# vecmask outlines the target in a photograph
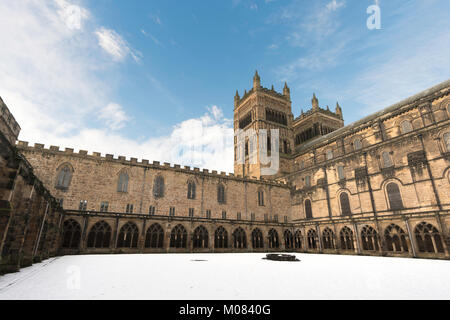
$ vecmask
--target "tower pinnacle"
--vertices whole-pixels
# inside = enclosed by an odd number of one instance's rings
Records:
[[[261,87],[260,80],[260,76],[259,76],[257,71],[255,71],[255,74],[253,80],[253,89],[257,90],[258,89]]]
[[[312,106],[313,110],[318,110],[319,108],[319,102],[314,92],[312,100]]]

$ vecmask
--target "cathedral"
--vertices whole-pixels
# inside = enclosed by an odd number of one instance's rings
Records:
[[[342,109],[338,102],[333,109],[321,106],[318,97],[313,95],[310,108],[294,119],[289,87],[286,83],[281,92],[261,86],[260,76],[255,72],[252,89],[234,96],[234,132],[254,132],[235,138],[234,174],[120,156],[49,146],[17,141],[21,128],[0,98],[0,273],[12,272],[52,256],[83,254],[140,253],[233,252],[289,252],[362,255],[446,259],[450,258],[450,81],[444,82],[353,123],[345,127]],[[276,172],[268,174],[267,155],[277,162]],[[259,154],[255,146],[263,146],[268,154]]]

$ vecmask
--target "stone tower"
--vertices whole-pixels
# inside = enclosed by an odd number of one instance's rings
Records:
[[[246,177],[263,177],[269,179],[273,179],[279,176],[290,172],[290,156],[293,150],[294,142],[292,128],[293,116],[291,107],[290,90],[285,82],[283,93],[276,92],[273,86],[269,89],[261,86],[261,78],[256,70],[253,80],[253,87],[241,97],[237,90],[234,100],[234,130],[236,134],[240,129],[247,133],[253,130],[256,134],[256,141],[247,135],[245,138],[245,147],[239,143],[238,138],[234,137],[235,156],[234,173]],[[266,175],[264,168],[270,167],[270,164],[262,164],[260,154],[256,151],[260,142],[266,146],[269,155],[271,157],[273,148],[278,146],[279,154],[279,168],[276,174]],[[274,145],[270,129],[279,129],[279,138]],[[267,130],[267,137],[262,134],[261,129]],[[252,164],[250,160],[254,156]],[[252,150],[257,152],[252,154]]]

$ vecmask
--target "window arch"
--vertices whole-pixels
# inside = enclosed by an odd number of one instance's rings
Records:
[[[386,190],[388,197],[390,209],[394,211],[404,209],[402,199],[400,192],[400,190],[397,184],[393,182],[392,182],[388,184],[387,183]]]
[[[64,221],[63,228],[63,236],[62,247],[65,248],[75,249],[79,248],[81,236],[81,228],[80,224],[76,221],[72,219],[71,219]]]
[[[309,249],[317,249],[317,241],[318,239],[316,231],[314,229],[310,229],[307,234],[308,246]]]
[[[302,248],[302,234],[300,230],[297,230],[294,234],[294,245],[296,249],[298,249]]]
[[[353,231],[349,228],[346,226],[340,230],[340,240],[341,248],[344,250],[354,250],[354,244]]]
[[[344,216],[348,216],[352,214],[351,209],[348,193],[346,192],[342,192],[339,197],[340,201],[341,210],[341,214]]]
[[[164,238],[164,233],[163,229],[160,224],[154,223],[156,224],[153,224],[148,228],[146,233],[145,248],[163,248]]]
[[[63,167],[59,170],[56,183],[56,188],[59,189],[68,189],[70,185],[72,177],[73,172],[72,168],[68,165],[63,165]]]
[[[389,168],[393,166],[393,163],[390,155],[389,152],[385,151],[382,154],[383,167],[385,168]]]
[[[284,236],[285,248],[288,249],[293,249],[294,247],[294,239],[291,231],[286,229],[284,232]]]
[[[386,249],[387,251],[396,252],[408,252],[408,245],[406,239],[406,235],[402,228],[397,225],[393,224],[390,224],[385,230],[385,237]]]
[[[245,231],[241,228],[239,226],[233,233],[233,247],[237,249],[242,249],[247,248],[246,235]]]
[[[173,248],[186,248],[187,246],[187,232],[184,226],[180,225],[177,225],[172,229],[170,239],[170,247]]]
[[[225,188],[223,184],[219,184],[217,188],[217,195],[218,203],[224,204],[226,201]]]
[[[196,197],[196,185],[194,181],[189,181],[188,183],[188,187],[187,198],[190,199],[195,199]]]
[[[413,131],[413,127],[410,121],[406,120],[403,120],[400,125],[401,129],[401,133],[404,134],[408,133],[412,131]]]
[[[154,197],[159,198],[165,197],[164,196],[164,191],[165,187],[164,178],[161,176],[157,176],[155,179],[154,183],[153,190]]]
[[[104,221],[100,221],[95,224],[91,229],[88,235],[88,239],[87,246],[89,248],[109,248],[110,246],[111,234],[111,228],[108,223]]]
[[[421,222],[415,229],[415,236],[418,247],[420,252],[425,253],[444,253],[444,249],[441,236],[439,232],[436,227],[431,224],[425,222]]]
[[[273,249],[274,248],[279,248],[279,239],[277,231],[274,229],[270,229],[268,235],[268,242],[269,248]]]
[[[325,249],[335,249],[334,232],[329,228],[325,228],[322,233],[323,247]]]
[[[118,183],[117,191],[125,193],[128,192],[128,187],[129,177],[127,173],[125,172],[121,172],[119,176]]]
[[[260,206],[264,206],[264,190],[260,189],[258,191],[258,205]]]
[[[207,229],[203,226],[199,226],[194,230],[193,241],[193,248],[208,248],[208,243],[209,237]]]
[[[214,247],[217,248],[228,248],[228,233],[225,228],[224,228],[221,226],[217,228],[215,232],[215,240]]]
[[[378,251],[379,249],[378,239],[378,235],[375,229],[369,226],[364,226],[361,232],[361,237],[363,250],[372,251]]]
[[[263,235],[260,229],[259,228],[255,228],[252,233],[252,247],[255,249],[263,249],[264,247],[264,242]]]
[[[139,232],[138,228],[135,223],[129,222],[127,223],[121,228],[118,237],[117,247],[120,248],[137,248],[138,244]]]
[[[450,152],[450,132],[448,132],[443,135],[444,144],[446,152]]]
[[[358,150],[362,149],[362,141],[359,139],[355,139],[353,143],[353,146],[355,151]]]
[[[311,219],[313,218],[311,202],[309,199],[306,199],[304,203],[306,219]]]

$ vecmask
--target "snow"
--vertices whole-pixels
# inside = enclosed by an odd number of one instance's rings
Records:
[[[185,299],[201,300],[220,299],[262,299],[284,300],[297,299],[450,299],[450,261],[335,255],[295,254],[301,262],[280,262],[264,260],[265,254],[173,254],[68,256],[53,258],[24,269],[17,273],[0,276],[0,299],[170,299],[174,300]]]

